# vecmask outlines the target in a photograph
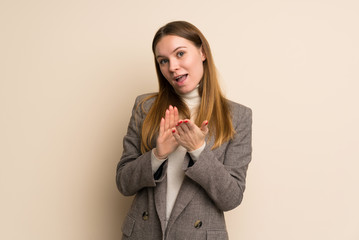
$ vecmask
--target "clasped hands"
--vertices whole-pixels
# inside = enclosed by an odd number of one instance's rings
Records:
[[[179,119],[178,109],[170,105],[165,114],[165,118],[161,118],[159,133],[156,144],[156,148],[154,152],[155,156],[160,159],[164,159],[168,157],[169,154],[176,150],[179,145],[183,146],[187,151],[192,151],[197,149],[201,147],[204,143],[205,137],[208,133],[208,121],[204,120],[200,128],[194,123],[188,119],[182,120]]]

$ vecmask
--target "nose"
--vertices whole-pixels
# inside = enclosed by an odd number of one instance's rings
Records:
[[[174,72],[179,69],[179,65],[177,60],[175,59],[171,59],[169,62],[169,70],[170,72]]]

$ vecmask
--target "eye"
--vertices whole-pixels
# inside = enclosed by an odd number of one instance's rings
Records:
[[[160,61],[159,59],[159,64],[162,65],[168,62],[168,60],[166,59],[161,59]]]
[[[181,57],[186,53],[182,51],[181,51],[177,53],[177,57]]]

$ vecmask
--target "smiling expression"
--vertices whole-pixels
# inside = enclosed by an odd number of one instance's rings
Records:
[[[194,90],[202,79],[203,75],[203,61],[206,59],[201,47],[197,47],[190,41],[181,37],[173,35],[168,35],[161,38],[161,40],[156,44],[155,52],[156,60],[158,63],[162,74],[173,87],[178,94],[185,94]]]

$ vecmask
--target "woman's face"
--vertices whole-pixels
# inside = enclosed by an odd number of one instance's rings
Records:
[[[201,48],[196,47],[191,41],[181,37],[173,35],[169,35],[162,37],[155,47],[155,56],[163,75],[174,88],[178,94],[185,94],[190,92],[196,88],[203,76],[203,62],[206,58]]]

